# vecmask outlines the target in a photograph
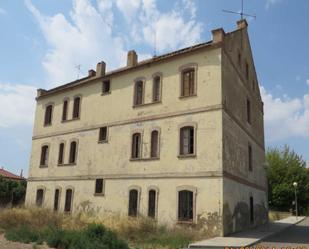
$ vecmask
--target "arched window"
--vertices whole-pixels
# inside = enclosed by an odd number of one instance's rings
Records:
[[[58,163],[60,165],[64,163],[64,143],[60,143],[59,148]]]
[[[76,163],[77,147],[77,143],[78,142],[75,141],[71,142],[70,147],[69,162],[70,163],[72,164]]]
[[[52,121],[52,115],[53,107],[52,105],[48,105],[47,107],[46,105],[45,114],[44,121],[44,125],[51,125]]]
[[[138,213],[138,190],[134,189],[133,189],[129,191],[129,206],[128,215],[134,217],[136,217]]]
[[[80,97],[76,97],[74,98],[73,111],[73,119],[76,119],[80,117],[80,102],[81,98]]]
[[[47,166],[48,164],[48,152],[49,148],[48,145],[44,145],[43,147],[42,145],[41,151],[40,166]]]
[[[194,127],[192,126],[185,126],[187,127],[182,127],[180,130],[180,155],[191,155],[195,153],[194,148]]]
[[[250,223],[253,224],[254,222],[254,201],[252,196],[250,196],[250,202],[249,200],[250,204]]]
[[[161,77],[158,75],[153,78],[153,102],[157,102],[161,100]]]
[[[181,221],[193,221],[193,191],[183,190],[178,192],[178,220]]]
[[[63,105],[62,120],[62,121],[66,121],[67,119],[68,104],[68,100],[64,100]]]
[[[38,207],[42,207],[44,198],[44,189],[37,189],[36,198],[36,204]]]
[[[64,211],[67,212],[71,212],[72,205],[73,191],[72,189],[67,189],[66,192],[65,200],[65,204]]]
[[[136,81],[135,84],[134,102],[134,105],[139,105],[143,104],[144,94],[144,86],[143,81],[139,80],[140,81]]]
[[[157,217],[156,216],[156,208],[157,194],[156,190],[152,189],[150,189],[148,195],[149,195],[148,200],[148,217],[153,218]]]
[[[132,137],[132,158],[140,158],[141,156],[141,134],[139,133],[134,133]]]
[[[59,209],[60,194],[60,190],[58,189],[55,190],[54,201],[54,211],[58,211]]]
[[[159,152],[158,154],[159,148],[159,134],[157,130],[155,130],[151,132],[151,158],[158,158],[159,156]]]
[[[189,69],[185,69],[182,71],[181,88],[181,96],[183,96],[183,97],[195,95],[195,69],[193,68],[187,68]]]

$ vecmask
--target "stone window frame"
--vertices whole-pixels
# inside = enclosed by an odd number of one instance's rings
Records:
[[[180,92],[179,97],[180,99],[184,98],[188,98],[197,96],[197,90],[198,72],[198,63],[190,63],[183,65],[178,68],[179,74],[179,78]],[[182,95],[183,91],[183,75],[184,71],[189,70],[191,69],[194,69],[194,93],[191,95],[186,96]]]
[[[134,129],[131,131],[130,138],[130,161],[138,161],[143,159],[143,144],[144,130],[140,128],[136,128],[138,129]],[[140,133],[140,157],[138,158],[134,158],[132,157],[133,153],[133,135],[136,133]]]
[[[66,187],[65,188],[64,194],[65,192],[64,199],[63,212],[67,214],[73,213],[73,209],[74,205],[73,206],[74,198],[75,190],[73,186],[70,185]],[[71,203],[70,207],[70,211],[65,211],[66,201],[67,190],[68,190],[70,189],[72,190]]]
[[[196,204],[198,191],[197,193],[197,187],[190,185],[183,185],[181,186],[176,187],[176,219],[177,223],[182,224],[195,224],[197,223],[197,219]],[[178,213],[179,215],[179,192],[184,190],[193,192],[193,208],[192,206],[193,212],[193,217],[192,221],[185,221],[179,220]]]
[[[78,154],[80,153],[78,153],[79,149],[79,140],[75,138],[73,138],[69,140],[69,156],[67,165],[76,165],[77,163]],[[75,159],[74,163],[72,163],[70,162],[71,150],[71,144],[72,142],[76,142],[76,148]]]
[[[83,99],[81,94],[77,94],[73,96],[73,102],[72,115],[72,119],[70,120],[79,120],[81,119],[82,107],[81,109],[82,103],[82,99]],[[74,108],[75,100],[76,98],[80,98],[79,107],[79,113],[78,117],[74,117]]]
[[[140,208],[141,198],[142,190],[140,186],[136,185],[131,185],[128,189],[127,196],[128,194],[127,198],[128,202],[127,203],[127,212],[129,217],[136,218],[140,216]],[[130,191],[132,190],[137,190],[138,195],[137,200],[137,213],[136,217],[132,216],[129,216],[130,200]]]
[[[94,196],[105,196],[105,184],[106,180],[102,177],[103,178],[95,178],[94,185]],[[102,179],[103,180],[102,189],[102,193],[97,193],[96,190],[96,184],[98,179]]]
[[[45,186],[41,185],[40,185],[36,187],[35,203],[35,206],[40,208],[44,207],[45,202],[46,188]],[[37,204],[37,194],[38,190],[43,190],[42,205],[39,207]]]
[[[61,198],[62,188],[60,186],[56,186],[54,193],[54,196],[53,209],[54,212],[59,212],[61,209]],[[55,205],[54,206],[55,202],[55,196],[56,190],[59,190],[58,205],[57,210],[54,209]]]
[[[161,138],[161,128],[159,127],[155,127],[150,130],[150,153],[149,158],[152,159],[160,159]],[[152,152],[152,133],[153,131],[157,131],[158,133],[158,137],[157,152],[157,157],[153,157],[151,156]]]
[[[156,191],[155,206],[155,215],[154,220],[157,220],[158,218],[158,208],[159,192],[159,188],[157,186],[153,185],[152,185],[147,188],[147,196],[148,194],[147,198],[148,202],[147,203],[147,217],[150,217],[148,216],[149,208],[149,194],[150,190],[154,190]]]
[[[193,158],[197,157],[197,132],[198,126],[197,122],[185,122],[178,125],[178,157],[179,159],[188,158]],[[194,129],[194,140],[193,149],[194,153],[193,154],[189,154],[185,155],[181,154],[181,129],[185,127],[190,127],[191,125]]]
[[[39,161],[39,167],[42,168],[47,168],[49,164],[49,158],[51,146],[50,143],[46,142],[46,143],[41,144],[41,146]],[[47,163],[45,164],[40,163],[42,162],[42,149],[45,145],[46,146],[48,147],[47,152],[47,161],[46,159]]]
[[[70,102],[71,102],[69,97],[65,97],[64,99],[63,97],[62,106],[62,111],[61,122],[63,123],[68,121],[69,119],[68,120],[69,115],[67,114],[69,114],[69,110]],[[66,100],[67,102],[67,106],[66,115],[66,119],[63,119],[64,113],[64,104]]]
[[[45,104],[44,107],[44,111],[43,126],[46,127],[51,126],[53,122],[54,112],[55,107],[55,103],[53,102],[49,102]],[[45,124],[47,123],[45,123],[46,117],[47,106],[48,107],[51,106],[51,118],[50,123]]]
[[[152,103],[158,103],[162,102],[162,89],[163,77],[163,73],[161,72],[157,72],[153,74],[152,75],[152,85],[153,83],[152,90]],[[159,99],[155,101],[154,98],[155,81],[154,81],[156,77],[160,77],[160,84],[159,95]]]
[[[111,88],[112,82],[111,78],[107,78],[105,79],[102,80],[102,85],[101,92],[102,90],[101,95],[104,96],[102,95],[107,95],[111,94]],[[104,92],[104,84],[108,81],[109,83],[109,90],[108,92]]]
[[[133,107],[137,107],[145,105],[145,93],[146,85],[145,87],[146,83],[146,77],[138,77],[134,79],[133,96]],[[137,93],[136,88],[137,82],[141,82],[140,81],[142,82],[142,87],[143,85],[142,90],[143,90],[142,97],[142,103],[140,104],[136,104]]]
[[[59,144],[58,145],[58,153],[57,164],[58,166],[62,166],[65,165],[66,151],[66,141],[64,140],[60,140]],[[63,161],[60,165],[59,162],[60,148],[60,144],[64,143],[62,144],[64,144],[63,155]]]
[[[99,143],[108,143],[109,133],[109,126],[105,125],[107,126],[103,126],[99,127],[98,144]],[[106,139],[104,140],[100,140],[100,133],[102,128],[103,128],[106,127]]]

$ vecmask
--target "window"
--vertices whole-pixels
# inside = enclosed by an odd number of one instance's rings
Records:
[[[161,100],[161,77],[159,76],[155,76],[153,80],[153,102],[157,102]]]
[[[80,118],[80,99],[81,101],[80,97],[76,97],[74,98],[73,111],[73,119],[77,119]]]
[[[253,169],[253,162],[252,153],[252,149],[251,145],[248,145],[248,165],[249,171],[252,171]]]
[[[181,221],[193,221],[193,191],[183,190],[178,192],[178,220]]]
[[[77,143],[78,142],[75,141],[71,142],[70,147],[69,163],[71,164],[75,164],[76,163],[77,147]]]
[[[253,224],[254,222],[254,203],[252,195],[250,198],[250,223]]]
[[[110,80],[104,80],[102,84],[102,93],[105,94],[109,94],[110,92]]]
[[[183,70],[182,73],[181,92],[181,96],[185,97],[186,96],[190,96],[195,95],[195,69],[191,68],[189,69]]]
[[[155,130],[151,132],[151,158],[158,158],[159,156],[158,149],[159,151],[159,134],[157,130]]]
[[[248,81],[249,77],[249,65],[250,64],[246,63],[246,68],[245,66],[246,70],[246,78]]]
[[[129,206],[128,215],[134,217],[136,217],[138,213],[138,190],[134,189],[133,189],[129,191]]]
[[[148,208],[148,217],[153,218],[157,217],[156,216],[156,190],[152,189],[150,190],[149,191]]]
[[[59,148],[58,161],[58,165],[60,165],[64,163],[64,143],[60,143]]]
[[[241,53],[239,51],[238,56],[238,66],[241,66]]]
[[[133,160],[135,158],[140,158],[141,156],[141,134],[139,133],[134,133],[132,137],[132,156]]]
[[[103,194],[104,192],[103,193],[104,187],[104,180],[102,179],[96,179],[95,184],[95,194]]]
[[[51,125],[52,121],[52,115],[53,107],[52,105],[48,105],[45,110],[45,112],[44,125]]]
[[[251,103],[249,99],[247,99],[247,105],[246,103],[247,111],[247,121],[250,125],[251,121]]]
[[[134,101],[134,105],[139,105],[143,104],[144,94],[144,86],[143,81],[139,80],[140,81],[136,81],[135,86]]]
[[[185,126],[187,127],[182,127],[180,130],[180,155],[192,155],[195,153],[194,148],[194,127],[190,126]]]
[[[40,166],[47,166],[48,164],[48,151],[49,147],[46,145],[44,145],[43,147],[42,145],[41,152]]]
[[[55,190],[54,201],[54,211],[58,211],[59,209],[60,192],[60,190],[58,189]]]
[[[255,92],[255,88],[256,84],[255,86],[255,81],[252,81],[252,86],[253,92]]]
[[[99,131],[99,142],[107,142],[107,127],[101,127]]]
[[[66,192],[65,200],[65,204],[64,211],[67,212],[71,212],[72,203],[73,191],[72,189],[67,189]]]
[[[38,189],[36,195],[36,204],[38,207],[42,207],[43,203],[44,195],[44,190],[42,189]]]

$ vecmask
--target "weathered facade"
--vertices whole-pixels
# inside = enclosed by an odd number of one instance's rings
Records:
[[[105,62],[98,63],[96,71],[90,69],[88,77],[50,90],[38,90],[31,159],[26,201],[27,205],[36,205],[67,212],[89,211],[99,214],[110,212],[133,216],[148,216],[168,225],[179,223],[192,223],[210,230],[215,234],[223,235],[262,223],[267,222],[267,186],[264,165],[265,158],[264,149],[263,106],[261,99],[247,31],[247,22],[243,20],[238,22],[238,29],[227,34],[222,29],[214,30],[212,41],[140,62],[138,62],[135,51],[128,52],[127,67],[105,73]]]

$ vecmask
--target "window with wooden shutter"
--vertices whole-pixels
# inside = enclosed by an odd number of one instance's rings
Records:
[[[141,134],[139,133],[134,133],[132,137],[132,158],[135,159],[140,158],[141,156]]]
[[[75,119],[80,118],[80,102],[81,98],[80,97],[76,97],[74,98],[73,111],[73,117],[71,118]]]
[[[72,164],[76,163],[77,147],[77,143],[78,142],[75,141],[71,142],[70,147],[69,162],[70,163]]]
[[[159,76],[155,76],[153,80],[153,102],[157,102],[161,100],[161,77]]]
[[[54,201],[54,211],[58,211],[59,209],[60,194],[60,190],[58,189],[55,190]]]
[[[129,191],[129,206],[128,215],[134,217],[136,217],[138,213],[138,190],[134,189],[133,189]]]
[[[45,110],[44,125],[51,125],[52,121],[52,115],[53,107],[52,105],[48,105]]]
[[[40,166],[47,166],[48,164],[48,151],[49,147],[47,145],[43,145],[45,146],[42,146],[41,151]]]
[[[38,207],[42,207],[43,203],[44,195],[44,190],[42,189],[38,189],[36,195],[36,206]]]
[[[65,200],[65,204],[64,211],[67,212],[71,212],[72,205],[73,191],[72,189],[67,189],[66,191]]]
[[[178,192],[178,220],[181,221],[193,221],[193,191],[183,190]]]
[[[99,131],[99,142],[107,142],[107,127],[105,126],[106,127],[101,127]]]
[[[58,163],[60,165],[64,163],[64,143],[60,143],[59,148]]]
[[[182,71],[182,91],[181,96],[183,96],[183,97],[195,95],[195,69],[191,68],[192,69],[187,69]]]
[[[95,184],[95,194],[103,194],[104,192],[103,193],[104,189],[104,180],[102,179],[96,179]]]
[[[137,81],[135,84],[134,102],[134,105],[139,105],[143,104],[144,92],[144,90],[143,81]]]
[[[148,217],[153,218],[157,217],[156,216],[156,198],[157,200],[156,194],[157,196],[156,190],[152,189],[150,191],[149,189],[148,205]]]
[[[64,100],[63,105],[62,120],[62,121],[66,121],[67,119],[68,104],[68,100]]]
[[[105,94],[109,94],[110,92],[110,80],[104,80],[102,84],[102,93]]]
[[[187,155],[194,154],[194,127],[190,126],[185,126],[187,127],[182,127],[180,130],[180,155]]]
[[[155,131],[152,131],[151,136],[151,158],[158,158],[159,156],[159,152],[158,154],[159,148],[159,132],[157,130],[153,130]]]

